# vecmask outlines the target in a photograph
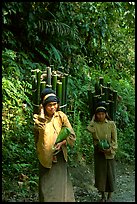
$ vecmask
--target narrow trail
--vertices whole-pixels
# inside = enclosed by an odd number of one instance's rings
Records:
[[[75,167],[71,167],[70,170],[71,175],[74,188],[74,190],[76,202],[96,202],[99,200],[100,196],[97,190],[94,186],[94,178],[93,165],[89,165],[79,164],[79,166]],[[116,163],[116,189],[114,193],[113,194],[113,202],[135,202],[135,165],[128,164],[117,162]]]
[[[88,165],[82,162],[83,163],[78,163],[76,167],[69,166],[69,172],[72,180],[74,191],[75,198],[76,202],[96,202],[100,199],[100,195],[99,195],[97,190],[94,186],[94,168],[92,164]],[[113,194],[113,202],[135,202],[135,165],[131,164],[116,162],[116,189],[114,193]],[[3,202],[38,202],[38,186],[33,192],[26,184],[25,189],[23,189],[17,188],[17,181],[15,181],[11,184],[10,182],[8,189],[3,188]],[[23,190],[27,191],[27,194],[23,194]],[[15,186],[13,185],[16,184]]]

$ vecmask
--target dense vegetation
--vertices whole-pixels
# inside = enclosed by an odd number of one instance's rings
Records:
[[[134,2],[24,2],[3,2],[2,7],[2,107],[2,163],[3,199],[7,199],[15,193],[11,184],[16,188],[16,191],[22,192],[21,196],[29,197],[29,191],[37,190],[38,168],[38,162],[33,137],[33,109],[31,101],[32,97],[31,70],[37,68],[44,70],[46,66],[53,65],[57,70],[60,66],[64,67],[65,72],[69,73],[68,100],[68,104],[67,115],[72,123],[77,136],[77,140],[74,149],[69,151],[70,157],[70,164],[75,165],[78,160],[83,160],[87,163],[92,162],[93,152],[92,139],[86,128],[91,118],[90,118],[87,89],[93,89],[98,77],[103,76],[105,82],[111,82],[112,88],[118,91],[118,104],[116,116],[116,122],[118,130],[118,141],[119,147],[116,156],[117,160],[134,161],[135,153],[135,75],[135,59],[134,55],[135,35],[135,6]],[[23,101],[27,102],[27,107],[25,111],[22,107]],[[22,182],[24,178],[27,180],[27,184]],[[20,193],[15,198],[19,199]],[[18,182],[18,186],[13,184]]]

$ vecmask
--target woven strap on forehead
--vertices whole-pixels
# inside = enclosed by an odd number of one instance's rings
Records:
[[[52,94],[48,94],[42,99],[45,100],[49,97],[52,96],[57,96],[55,94],[51,93]]]
[[[98,107],[97,106],[96,110],[101,109],[102,109],[106,110],[106,108],[102,106]]]

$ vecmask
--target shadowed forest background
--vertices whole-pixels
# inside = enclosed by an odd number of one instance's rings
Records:
[[[116,122],[118,133],[118,150],[116,156],[117,161],[134,164],[135,158],[135,2],[19,2],[3,2],[2,5],[2,199],[7,202],[11,199],[18,200],[28,198],[35,201],[35,193],[37,192],[38,174],[38,161],[34,142],[33,129],[32,79],[32,75],[31,70],[39,68],[42,71],[46,70],[46,67],[51,65],[57,70],[63,67],[65,73],[69,73],[67,105],[67,114],[76,134],[77,138],[75,145],[73,149],[68,148],[69,154],[69,163],[70,167],[77,167],[78,163],[92,164],[93,160],[93,146],[91,134],[87,132],[86,127],[91,119],[90,114],[90,106],[88,98],[88,90],[94,90],[95,85],[98,81],[99,77],[104,77],[104,83],[110,82],[112,88],[117,91],[118,95],[117,101]],[[28,106],[24,109],[22,106],[24,102]]]

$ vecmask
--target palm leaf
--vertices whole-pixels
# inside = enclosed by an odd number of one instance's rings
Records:
[[[52,47],[52,52],[54,56],[56,59],[57,60],[61,63],[61,59],[62,55],[61,52],[54,47],[53,44],[50,43],[51,49]]]

